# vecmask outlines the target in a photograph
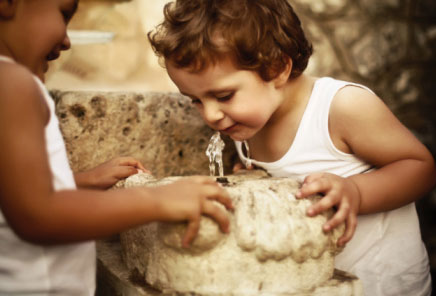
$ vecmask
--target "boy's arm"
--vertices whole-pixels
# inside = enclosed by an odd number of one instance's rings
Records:
[[[131,227],[154,220],[169,221],[187,221],[189,226],[183,242],[186,246],[195,235],[199,225],[199,220],[202,214],[209,215],[218,222],[222,230],[228,230],[229,222],[225,212],[214,204],[214,199],[231,209],[231,202],[226,192],[209,178],[191,179],[160,187],[150,188],[135,188],[123,190],[114,190],[106,192],[98,190],[69,190],[54,192],[52,178],[46,151],[44,129],[48,120],[46,107],[33,77],[24,68],[17,67],[2,72],[3,66],[0,70],[0,148],[0,205],[2,212],[11,228],[23,239],[38,243],[61,243],[93,239],[110,235]]]
[[[434,159],[428,150],[393,114],[385,104],[375,95],[361,88],[355,87],[347,87],[339,92],[333,103],[330,116],[332,130],[336,130],[336,139],[348,146],[351,153],[374,165],[377,169],[368,173],[351,176],[350,178],[356,185],[359,191],[361,199],[359,213],[364,214],[396,209],[418,199],[435,185],[436,177]]]
[[[430,190],[434,186],[436,179],[435,167],[432,155],[422,143],[397,119],[383,102],[375,95],[359,87],[344,87],[336,96],[332,103],[329,119],[329,131],[333,142],[338,149],[347,153],[352,153],[378,168],[371,172],[356,175],[343,179],[334,177],[330,174],[317,174],[308,177],[301,191],[300,198],[319,192],[329,192],[328,198],[324,198],[311,209],[312,214],[317,214],[335,205],[344,203],[346,208],[340,218],[344,218],[350,212],[365,214],[395,209],[414,201]],[[332,226],[336,226],[340,219],[336,219]]]
[[[433,157],[423,144],[419,142],[409,130],[404,126],[398,120],[381,100],[373,94],[359,87],[344,87],[336,96],[332,103],[329,118],[329,132],[334,145],[343,152],[354,154],[358,157],[375,166],[376,170],[344,178],[328,173],[309,174],[296,197],[302,198],[317,193],[321,193],[325,196],[308,210],[308,215],[316,215],[335,206],[337,210],[334,215],[323,227],[326,232],[345,222],[346,229],[343,235],[338,241],[338,245],[343,245],[351,239],[357,225],[357,214],[366,214],[395,209],[417,200],[434,186],[436,179],[435,167]]]

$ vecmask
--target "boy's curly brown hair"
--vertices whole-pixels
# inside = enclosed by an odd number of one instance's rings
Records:
[[[264,81],[270,81],[279,75],[286,67],[288,58],[292,58],[292,71],[289,78],[297,77],[305,70],[312,52],[312,46],[306,38],[299,19],[290,5],[286,0],[179,0],[166,4],[164,10],[165,19],[155,30],[148,33],[148,37],[154,51],[159,57],[169,61],[179,68],[187,68],[193,71],[200,71],[210,64],[214,64],[221,58],[230,57],[238,69],[256,71]]]

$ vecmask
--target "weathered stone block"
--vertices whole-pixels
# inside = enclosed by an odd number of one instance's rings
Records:
[[[187,98],[179,94],[171,93],[96,92],[84,91],[64,92],[52,91],[56,104],[56,110],[66,145],[71,166],[74,171],[82,171],[93,167],[116,156],[132,156],[138,159],[157,177],[176,175],[180,176],[198,174],[202,175],[209,174],[207,157],[203,156],[213,131],[205,125],[196,109],[192,105]],[[223,139],[227,142],[223,159],[226,171],[230,170],[230,160],[235,154],[234,144],[227,139]]]
[[[223,184],[231,197],[235,208],[234,212],[229,214],[231,229],[229,234],[222,233],[215,222],[209,218],[202,217],[198,236],[194,240],[190,248],[182,248],[181,243],[186,227],[185,223],[152,223],[121,233],[121,239],[124,261],[131,272],[140,273],[148,284],[166,293],[194,293],[202,295],[309,295],[363,295],[360,281],[346,276],[344,281],[334,281],[334,256],[340,250],[336,245],[337,240],[344,230],[343,226],[328,233],[322,232],[322,226],[333,212],[329,212],[313,217],[308,217],[306,213],[308,207],[317,200],[319,196],[297,200],[295,194],[300,185],[297,181],[287,178],[274,178],[249,174],[227,176],[228,182]],[[126,179],[123,187],[165,185],[181,177],[171,177],[155,181],[145,174],[137,174]]]

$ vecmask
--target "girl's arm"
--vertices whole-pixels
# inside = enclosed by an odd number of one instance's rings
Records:
[[[119,181],[139,172],[140,171],[150,173],[139,161],[132,157],[116,157],[97,166],[89,170],[74,173],[74,176],[77,187],[81,188],[96,189],[108,189]]]
[[[223,231],[228,231],[229,223],[226,212],[213,202],[217,201],[231,209],[231,203],[226,191],[208,178],[202,177],[194,178],[159,187],[104,191],[96,190],[74,190],[54,191],[45,144],[44,129],[48,121],[48,114],[44,101],[34,80],[27,70],[16,65],[0,68],[0,205],[2,212],[11,228],[23,239],[36,243],[52,244],[88,240],[112,235],[128,228],[152,221],[188,221],[188,229],[183,242],[187,246],[199,229],[199,220],[202,214],[210,216],[217,221]]]

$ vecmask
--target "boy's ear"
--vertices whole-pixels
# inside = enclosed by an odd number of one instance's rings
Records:
[[[17,5],[18,0],[0,0],[0,17],[3,19],[10,19],[14,17]]]
[[[291,58],[288,58],[288,61],[285,68],[284,69],[274,80],[275,80],[275,86],[277,87],[281,87],[285,85],[288,80],[292,70],[293,63]]]

